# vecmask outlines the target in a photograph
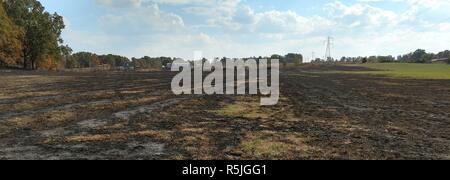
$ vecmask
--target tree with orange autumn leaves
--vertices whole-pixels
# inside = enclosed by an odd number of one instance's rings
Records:
[[[62,31],[65,27],[62,17],[55,13],[51,14],[47,12],[40,2],[36,0],[1,0],[0,3],[0,31],[2,32],[0,36],[0,61],[9,66],[16,66],[20,65],[25,69],[55,69],[59,67],[63,67],[64,61],[61,46],[63,42],[61,35]]]
[[[0,65],[10,66],[14,66],[18,64],[20,60],[21,56],[22,48],[23,48],[21,40],[24,34],[22,30],[12,22],[10,18],[7,15],[3,7],[4,6],[0,6]]]

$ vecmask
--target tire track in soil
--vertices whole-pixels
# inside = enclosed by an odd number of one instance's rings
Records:
[[[127,91],[123,89],[112,92],[106,93],[106,91],[101,95],[97,95],[101,92],[95,91],[84,91],[84,92],[67,95],[48,96],[31,98],[30,101],[25,99],[21,102],[28,103],[39,104],[38,108],[18,109],[20,110],[3,109],[0,113],[0,120],[16,115],[29,114],[35,112],[40,112],[48,110],[53,108],[58,109],[62,106],[81,105],[84,103],[88,103],[92,101],[121,100],[127,100],[144,96],[153,95],[156,91],[152,88],[158,88],[165,87],[168,83],[165,83],[152,86],[146,86],[144,92],[136,93],[133,95],[127,94],[117,93],[117,91]],[[0,107],[7,105],[5,104],[1,104],[0,102]],[[18,101],[13,103],[19,103]],[[4,113],[5,110],[8,113]],[[71,99],[69,101],[66,99]],[[36,105],[32,106],[35,107]]]
[[[181,101],[190,99],[195,97],[173,97],[155,102],[148,105],[144,105],[113,113],[109,118],[83,120],[71,123],[51,129],[34,132],[28,131],[26,136],[17,136],[13,138],[3,138],[0,143],[8,146],[0,146],[0,159],[126,159],[155,159],[165,155],[165,144],[155,142],[151,137],[131,137],[125,142],[114,141],[110,142],[65,142],[64,137],[71,135],[81,134],[85,135],[98,133],[96,129],[118,120],[128,120],[136,115],[151,116],[152,111],[175,105]],[[40,143],[44,140],[53,138],[57,140],[52,145]],[[120,130],[132,132],[133,130],[129,128]],[[105,151],[105,147],[109,147],[108,150]]]
[[[154,88],[163,87],[171,84],[169,83],[160,83],[155,85],[149,86],[143,86],[135,87],[137,86],[126,87],[118,85],[113,86],[109,87],[102,86],[99,88],[87,89],[77,90],[73,90],[77,88],[71,88],[70,91],[66,91],[62,89],[59,89],[59,87],[51,87],[59,90],[64,93],[58,95],[40,96],[27,96],[18,98],[0,99],[0,105],[5,104],[17,103],[26,101],[43,100],[48,100],[63,97],[76,97],[83,94],[87,93],[91,93],[95,94],[95,92],[102,91],[124,91],[137,89]],[[88,88],[89,87],[93,86],[93,84],[88,84]],[[97,86],[99,85],[94,85]],[[121,87],[119,88],[116,87]],[[22,93],[24,92],[19,92]]]

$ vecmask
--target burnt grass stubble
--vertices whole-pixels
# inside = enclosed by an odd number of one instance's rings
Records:
[[[422,80],[363,75],[324,73],[328,71],[354,71],[356,67],[330,66],[303,66],[296,68],[283,68],[280,75],[281,99],[278,105],[270,107],[252,106],[259,103],[260,96],[189,95],[185,96],[174,96],[169,88],[174,72],[106,72],[84,73],[9,71],[0,73],[0,159],[450,159],[450,80]],[[232,104],[239,108],[228,108]],[[239,105],[245,103],[242,110]],[[227,108],[232,110],[220,111]]]

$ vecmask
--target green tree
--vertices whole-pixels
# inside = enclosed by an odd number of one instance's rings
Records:
[[[428,54],[424,54],[421,59],[420,62],[421,63],[431,63],[431,60],[436,56],[432,53],[430,54],[426,53]]]
[[[167,63],[171,63],[173,62],[170,58],[160,57],[153,58],[151,57],[145,56],[143,57],[138,59],[136,58],[132,58],[132,63],[131,63],[135,68],[146,69],[160,70],[163,66],[163,65],[167,65],[168,64]]]
[[[447,59],[447,63],[450,64],[450,52]]]
[[[168,57],[160,57],[162,65],[167,66],[167,64],[169,64],[173,63],[174,60],[172,58]]]
[[[424,56],[426,55],[426,51],[422,49],[420,49],[416,50],[416,51],[412,53],[411,57],[410,57],[412,62],[417,63],[424,63]]]
[[[53,63],[60,63],[60,46],[58,46],[64,42],[61,38],[61,33],[65,26],[62,17],[55,13],[53,14],[48,13],[39,1],[35,0],[5,0],[3,3],[7,13],[15,24],[22,28],[24,32],[24,36],[22,40],[23,47],[22,51],[23,61],[23,65],[26,70],[29,64],[31,69],[37,69],[39,64],[38,61],[43,61]]]
[[[74,56],[70,56],[70,58],[66,60],[65,67],[65,68],[70,69],[75,68],[79,68],[81,67],[78,61],[74,58],[72,57]]]
[[[23,35],[23,31],[13,23],[6,13],[3,7],[3,2],[0,5],[0,65],[12,66],[17,64],[21,56],[22,45],[21,40]]]
[[[298,54],[290,53],[286,55],[285,58],[287,62],[294,63],[295,65],[299,65],[303,63],[303,58],[302,54]]]
[[[366,63],[368,62],[368,59],[365,57],[361,59],[361,63],[365,64]]]
[[[68,67],[71,68],[82,68],[95,67],[101,64],[100,60],[97,55],[89,52],[79,52],[74,54],[73,53],[71,61],[69,65],[72,66],[76,66],[74,67]]]
[[[68,46],[66,45],[64,46],[60,46],[60,51],[61,55],[60,53],[61,58],[63,61],[64,62],[60,64],[60,68],[61,67],[67,68],[67,64],[72,62],[72,54],[73,50]]]
[[[387,56],[378,56],[377,58],[377,62],[381,63],[385,63],[394,62],[395,60],[396,59],[392,56],[391,55]]]
[[[450,51],[448,50],[446,50],[438,53],[436,58],[446,58],[450,57]]]
[[[130,60],[126,57],[121,56],[117,55],[107,54],[109,55],[103,55],[99,56],[99,58],[102,64],[108,64],[112,67],[129,66],[130,62]]]
[[[273,55],[269,58],[272,59],[278,59],[281,64],[285,67],[286,67],[288,62],[286,60],[283,56],[276,54]]]

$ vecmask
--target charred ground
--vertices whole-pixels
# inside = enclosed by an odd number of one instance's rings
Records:
[[[0,159],[450,159],[450,80],[437,80],[398,78],[362,74],[328,73],[335,71],[359,71],[358,67],[332,66],[306,66],[298,68],[290,68],[281,70],[281,99],[279,105],[261,108],[258,96],[174,96],[170,90],[170,83],[174,74],[167,72],[113,72],[79,73],[12,71],[0,72],[0,149]]]

